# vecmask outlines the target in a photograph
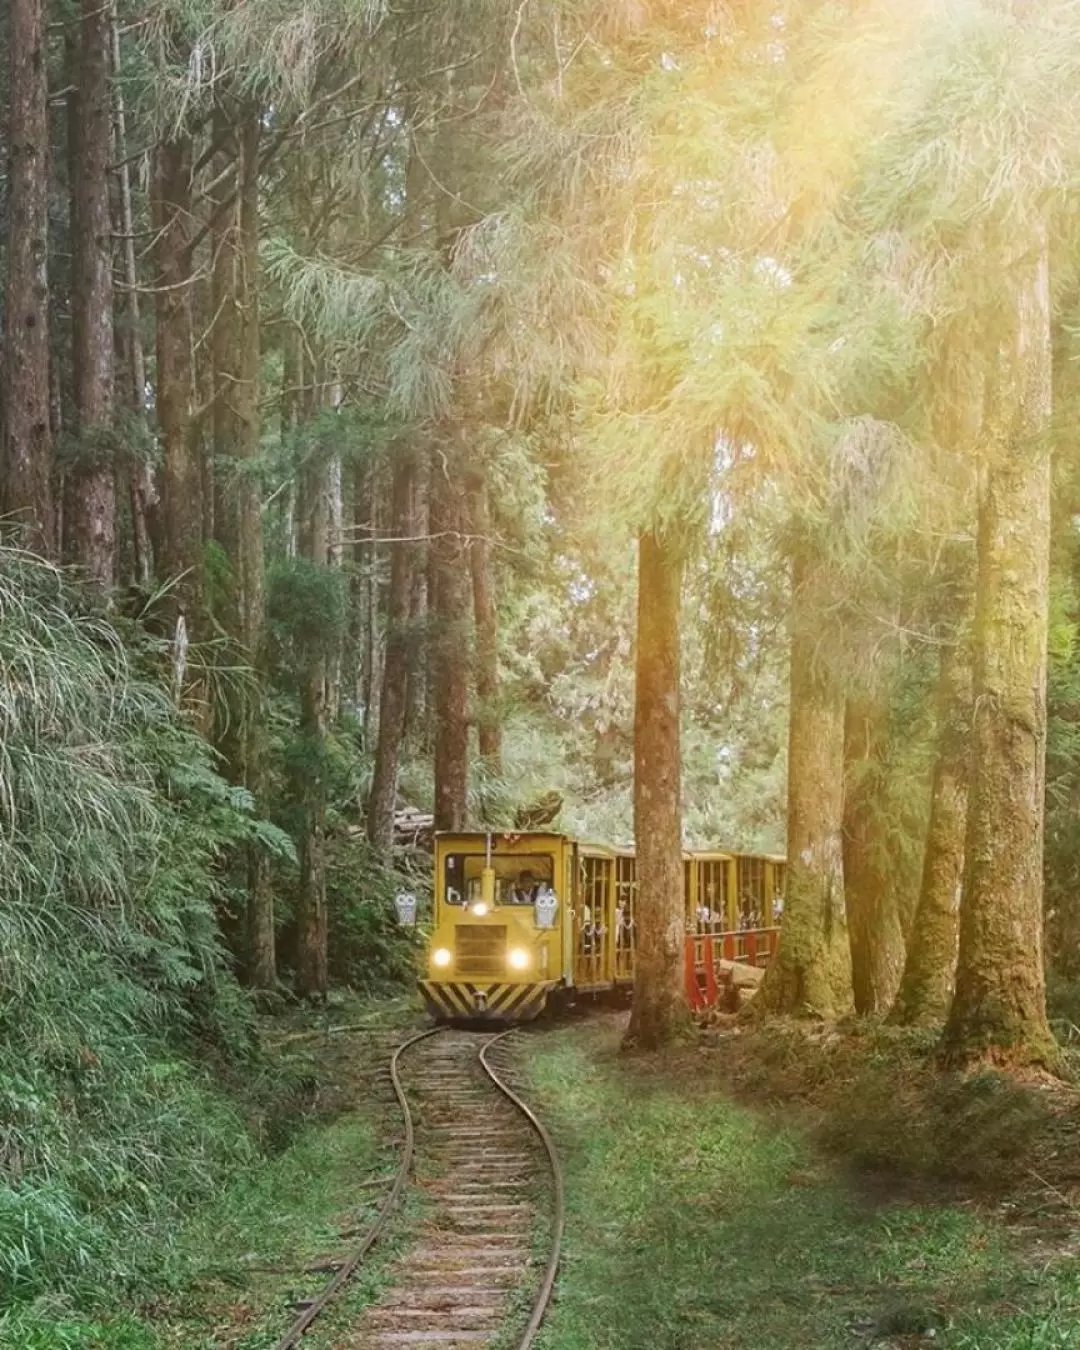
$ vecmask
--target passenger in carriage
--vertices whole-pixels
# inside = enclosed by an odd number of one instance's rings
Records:
[[[592,922],[592,912],[590,906],[586,905],[582,907],[582,919],[580,933],[581,953],[586,956],[591,956],[598,950],[598,941],[599,927]]]
[[[629,950],[633,945],[633,938],[634,920],[625,901],[619,904],[616,909],[616,949],[622,951]]]
[[[739,921],[739,931],[746,931],[762,927],[761,914],[751,897],[744,897],[741,905]]]

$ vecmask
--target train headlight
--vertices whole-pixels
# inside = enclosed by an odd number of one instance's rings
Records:
[[[508,953],[508,962],[511,968],[515,970],[524,970],[530,965],[530,955],[527,949],[519,947],[515,947],[510,949]]]
[[[446,967],[450,965],[452,961],[452,954],[450,950],[444,947],[434,949],[432,953],[432,962],[435,967]]]
[[[471,905],[471,912],[478,917],[483,917],[488,913],[489,907],[485,902],[481,901]]]

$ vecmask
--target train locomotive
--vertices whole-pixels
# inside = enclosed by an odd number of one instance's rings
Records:
[[[434,924],[427,955],[427,972],[419,986],[429,1013],[438,1021],[524,1022],[539,1016],[550,1000],[628,988],[634,982],[636,861],[633,851],[586,842],[554,832],[506,833],[462,832],[435,835]],[[719,852],[686,853],[683,863],[689,961],[694,961],[694,944],[718,942],[735,959],[765,959],[774,947],[782,911],[785,860],[772,855]]]

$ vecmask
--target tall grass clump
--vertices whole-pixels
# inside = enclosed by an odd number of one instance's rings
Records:
[[[251,1013],[225,962],[217,920],[226,850],[266,833],[247,800],[215,774],[208,748],[180,719],[163,690],[133,673],[123,641],[108,620],[80,609],[58,573],[36,558],[0,549],[0,1078],[0,1307],[8,1309],[49,1292],[92,1301],[95,1292],[139,1281],[177,1212],[214,1188],[229,1167],[252,1155],[253,1135],[221,1086],[221,1071],[255,1052]]]

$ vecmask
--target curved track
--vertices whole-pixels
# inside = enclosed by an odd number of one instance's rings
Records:
[[[388,1272],[391,1283],[379,1302],[365,1309],[336,1344],[366,1350],[475,1350],[502,1337],[510,1310],[521,1305],[516,1293],[523,1282],[534,1286],[535,1245],[543,1216],[550,1233],[549,1253],[524,1332],[512,1343],[517,1350],[529,1350],[554,1289],[564,1225],[563,1177],[557,1154],[542,1123],[509,1083],[510,1070],[500,1061],[510,1032],[495,1035],[432,1029],[404,1041],[390,1056],[389,1075],[405,1127],[398,1170],[371,1226],[319,1295],[306,1305],[274,1350],[294,1350],[309,1327],[340,1291],[385,1231],[415,1169],[419,1216],[406,1235],[412,1239]],[[554,1198],[547,1216],[537,1196],[537,1180],[547,1171],[553,1180]]]

